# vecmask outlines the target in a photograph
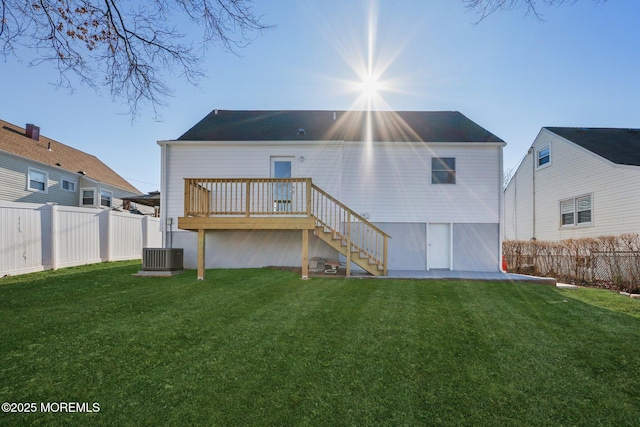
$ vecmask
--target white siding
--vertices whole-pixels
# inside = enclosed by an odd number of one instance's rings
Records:
[[[341,165],[342,147],[336,144],[289,144],[269,145],[261,144],[255,145],[243,144],[222,146],[218,145],[180,145],[167,146],[169,154],[165,168],[166,202],[162,209],[177,225],[177,217],[183,216],[184,208],[184,178],[262,178],[270,176],[271,156],[295,156],[292,173],[294,177],[312,177],[314,183],[335,197],[340,198]],[[304,157],[304,161],[300,162],[300,157]]]
[[[78,197],[77,192],[70,192],[62,189],[62,177],[72,178],[72,174],[61,169],[52,167],[34,162],[30,162],[20,157],[4,153],[0,153],[0,200],[16,202],[31,203],[42,203],[53,202],[64,205],[78,206]],[[29,167],[48,173],[48,185],[46,193],[31,191],[27,189],[27,175]]]
[[[426,145],[376,144],[370,148],[357,144],[346,147],[343,162],[342,201],[359,213],[368,213],[372,222],[437,222],[498,223],[500,215],[499,209],[500,187],[500,148],[438,145],[430,147]],[[431,157],[454,157],[456,161],[456,184],[431,184]]]
[[[504,238],[507,240],[530,240],[533,236],[533,195],[532,191],[533,159],[533,154],[527,154],[509,183],[505,191],[504,200]]]
[[[533,153],[529,154],[517,172],[505,193],[505,239],[525,239],[532,238],[532,227],[533,197],[532,162],[536,149],[551,144],[551,166],[535,170],[535,237],[539,240],[556,240],[640,232],[640,171],[640,167],[616,165],[548,131],[543,128],[533,145]],[[560,226],[560,201],[583,195],[592,195],[592,223],[588,225],[568,226]]]
[[[183,215],[184,178],[249,178],[270,176],[270,156],[295,156],[293,175],[297,177],[311,177],[314,183],[359,213],[368,213],[373,222],[438,222],[499,223],[500,175],[500,147],[448,147],[444,145],[431,148],[425,145],[376,144],[370,148],[363,144],[348,143],[343,146],[334,144],[240,145],[235,146],[185,145],[179,144],[168,146],[169,154],[165,172],[167,200],[165,213],[174,220]],[[431,157],[456,157],[456,185],[432,185],[430,178]]]

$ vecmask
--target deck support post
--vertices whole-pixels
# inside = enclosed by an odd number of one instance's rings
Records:
[[[205,270],[205,238],[206,230],[202,229],[198,229],[198,243],[197,241],[198,252],[197,278],[199,280],[204,280]]]
[[[302,266],[301,271],[302,279],[308,279],[309,261],[309,230],[303,228],[302,233]]]
[[[346,271],[345,273],[346,277],[350,277],[351,273],[351,257],[352,253],[351,252],[351,214],[349,213],[347,214],[346,235]]]

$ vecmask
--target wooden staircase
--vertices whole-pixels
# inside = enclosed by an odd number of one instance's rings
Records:
[[[184,178],[184,216],[178,218],[178,229],[198,231],[198,278],[204,278],[204,255],[206,230],[301,230],[303,243],[302,265],[303,277],[307,275],[308,259],[308,239],[310,230],[314,230],[315,235],[346,257],[346,275],[350,276],[352,262],[372,275],[385,277],[388,273],[388,235],[364,218],[312,183],[311,178]]]
[[[350,276],[351,261],[374,276],[386,276],[388,273],[387,269],[388,235],[361,216],[312,183],[311,204],[311,214],[315,221],[315,235],[346,257],[346,275]]]

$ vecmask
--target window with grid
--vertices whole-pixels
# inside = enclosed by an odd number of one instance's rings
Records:
[[[592,201],[591,195],[588,195],[561,201],[560,205],[561,221],[561,226],[569,226],[583,224],[588,224],[592,222]]]
[[[550,147],[548,146],[537,151],[537,168],[538,168],[549,165],[550,163]]]
[[[433,157],[431,163],[431,184],[456,184],[456,165],[455,158],[439,158]]]
[[[95,205],[95,190],[93,189],[82,189],[81,194],[81,205],[84,206],[91,206]]]

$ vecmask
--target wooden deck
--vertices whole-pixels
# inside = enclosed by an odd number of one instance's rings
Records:
[[[302,277],[308,277],[308,243],[310,231],[346,257],[346,273],[349,277],[352,262],[374,275],[388,275],[387,259],[388,235],[318,187],[313,184],[310,178],[287,178],[283,179],[267,178],[228,179],[222,178],[185,178],[184,193],[184,216],[178,218],[178,228],[198,232],[198,279],[204,279],[205,241],[205,232],[209,230],[300,230],[302,242]]]

